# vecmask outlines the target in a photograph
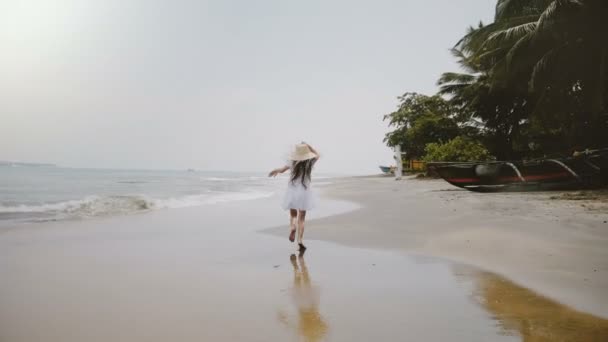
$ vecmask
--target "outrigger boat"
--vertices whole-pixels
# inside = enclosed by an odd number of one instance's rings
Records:
[[[602,188],[608,185],[608,149],[577,152],[571,157],[550,159],[540,159],[525,161],[467,162],[469,163],[449,162],[436,162],[427,164],[429,171],[435,173],[452,185],[472,191],[481,192],[520,191],[569,190]]]
[[[390,174],[394,172],[394,167],[392,166],[379,166],[379,167],[383,173],[388,174]]]

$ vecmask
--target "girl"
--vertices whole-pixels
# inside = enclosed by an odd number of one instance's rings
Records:
[[[312,169],[319,157],[318,152],[309,145],[304,142],[296,145],[294,151],[289,155],[290,165],[273,170],[269,173],[269,177],[273,177],[288,170],[291,170],[290,178],[283,202],[283,208],[290,211],[290,225],[291,231],[289,237],[290,242],[294,242],[297,231],[297,240],[299,248],[302,253],[306,248],[302,242],[304,230],[304,226],[306,211],[312,209],[313,205],[313,201],[311,187],[311,175]]]

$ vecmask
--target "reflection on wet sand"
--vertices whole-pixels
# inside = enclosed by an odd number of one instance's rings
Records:
[[[319,312],[320,292],[318,287],[312,284],[304,258],[301,252],[297,258],[295,254],[290,255],[290,260],[293,267],[294,275],[292,293],[292,298],[296,308],[297,316],[296,322],[292,323],[287,315],[283,314],[279,316],[280,321],[289,327],[294,327],[302,341],[310,342],[323,341],[328,331],[328,326]]]
[[[576,311],[563,305],[541,296],[529,290],[519,286],[497,275],[485,272],[478,272],[476,279],[478,297],[482,304],[499,322],[505,333],[510,334],[519,334],[524,342],[531,342],[594,341],[608,341],[608,320]]]

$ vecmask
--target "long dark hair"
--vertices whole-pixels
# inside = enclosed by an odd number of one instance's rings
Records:
[[[305,189],[307,188],[307,184],[309,184],[311,180],[311,173],[314,165],[317,159],[315,158],[301,161],[292,161],[291,170],[291,175],[290,179],[291,183],[295,185],[296,181],[301,182]]]

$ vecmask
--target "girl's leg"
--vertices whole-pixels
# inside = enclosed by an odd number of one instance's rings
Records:
[[[291,232],[290,230],[290,235],[289,239],[293,242],[294,241],[297,227],[297,215],[298,213],[296,209],[290,209],[290,226]]]
[[[306,212],[305,210],[299,210],[298,215],[298,243],[302,244],[303,235],[305,226],[305,222]]]

